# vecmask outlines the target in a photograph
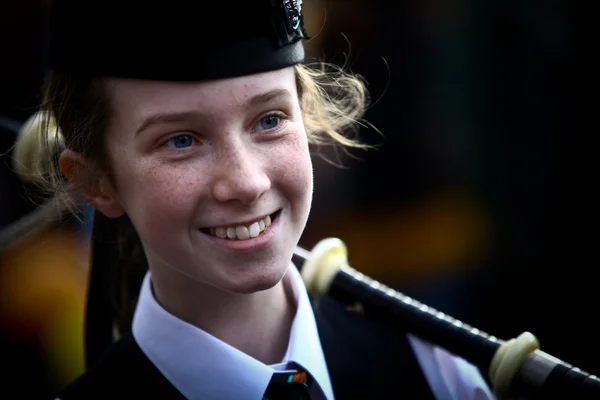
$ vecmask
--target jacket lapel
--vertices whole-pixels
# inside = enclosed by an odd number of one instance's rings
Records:
[[[318,330],[335,396],[337,400],[366,398],[389,398],[426,400],[435,398],[432,393],[404,332],[379,323],[365,316],[361,311],[349,310],[340,303],[325,296],[318,299],[311,299]]]

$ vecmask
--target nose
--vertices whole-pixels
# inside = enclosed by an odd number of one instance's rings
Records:
[[[237,201],[247,204],[251,204],[256,201],[266,192],[271,188],[271,182],[264,166],[264,158],[240,144],[231,146],[225,151],[218,155],[215,164],[216,171],[212,186],[212,193],[214,198],[218,201],[222,202]]]

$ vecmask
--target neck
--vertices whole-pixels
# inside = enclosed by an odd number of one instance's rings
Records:
[[[288,278],[284,277],[280,282],[270,289],[249,294],[232,294],[198,282],[190,282],[188,278],[174,284],[163,284],[164,279],[157,279],[153,270],[153,290],[155,298],[167,311],[181,319],[198,327],[206,332],[267,365],[281,362],[286,353],[292,324],[297,307],[284,282]]]

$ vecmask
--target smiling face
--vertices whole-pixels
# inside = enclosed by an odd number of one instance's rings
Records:
[[[106,137],[106,144],[118,206],[129,216],[144,246],[151,271],[158,276],[182,275],[225,292],[248,293],[273,287],[283,276],[307,221],[312,197],[312,167],[297,93],[294,68],[240,77],[194,83],[109,79],[106,86],[111,103],[112,114]]]

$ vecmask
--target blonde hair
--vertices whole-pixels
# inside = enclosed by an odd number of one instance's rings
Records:
[[[337,143],[350,148],[368,149],[370,146],[360,142],[358,138],[359,127],[366,124],[362,119],[369,103],[369,98],[365,83],[361,76],[345,72],[341,67],[329,64],[320,63],[317,68],[303,65],[296,66],[296,71],[299,84],[300,98],[304,113],[304,121],[310,143],[318,145],[329,145]]]

